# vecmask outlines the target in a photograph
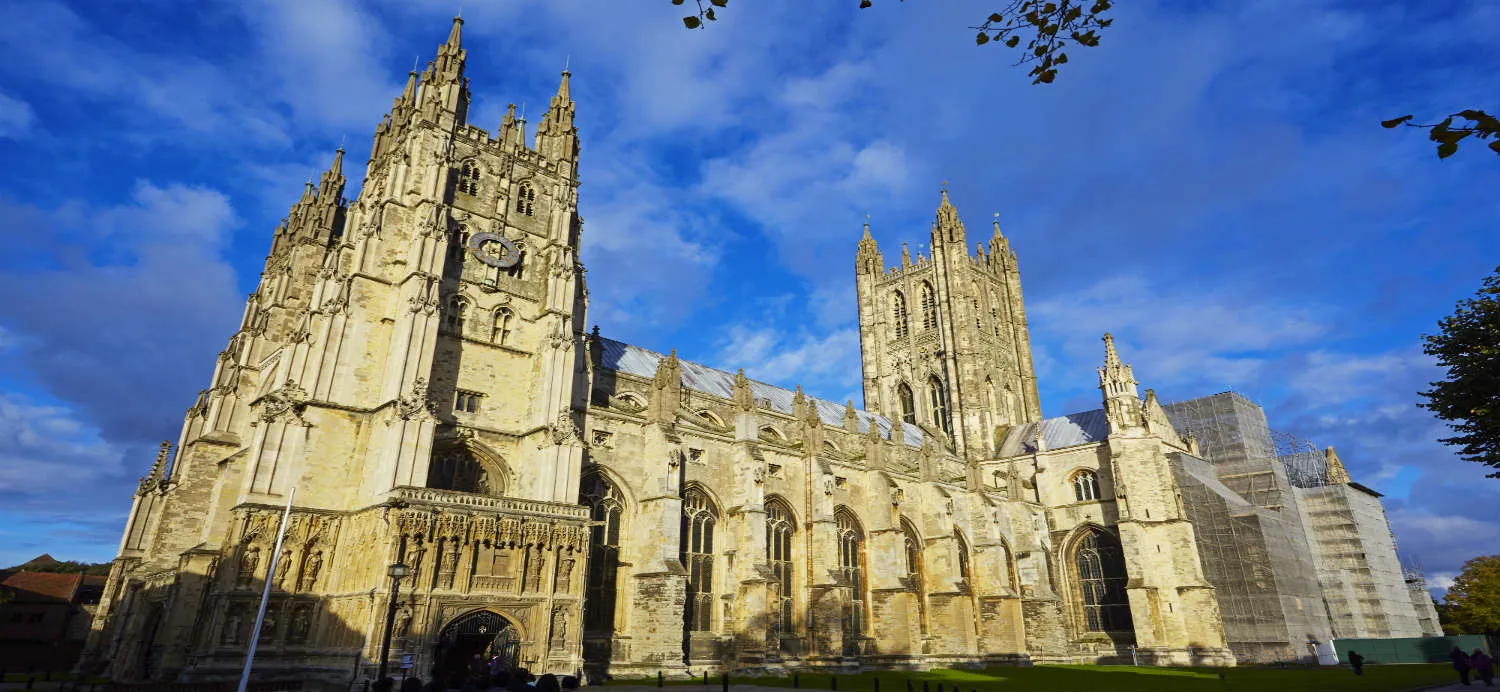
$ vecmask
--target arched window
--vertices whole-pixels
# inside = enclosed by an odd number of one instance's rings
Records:
[[[472,450],[462,446],[453,446],[437,450],[431,459],[426,487],[493,496],[502,496],[505,490],[504,479],[487,467],[477,458]]]
[[[997,309],[992,306],[990,312],[991,314],[993,334],[996,338],[1000,338],[1000,324]]]
[[[790,509],[785,503],[779,500],[772,500],[766,503],[766,559],[772,573],[770,601],[769,628],[771,636],[793,633],[794,623],[794,579],[795,571],[792,561],[792,540],[795,533],[795,521]]]
[[[899,291],[895,291],[892,298],[893,312],[893,320],[895,337],[899,339],[905,339],[909,332],[909,318],[907,305],[903,294]]]
[[[446,326],[449,332],[462,336],[468,315],[469,307],[468,301],[460,296],[456,296],[450,300],[446,317]]]
[[[957,565],[960,579],[972,588],[969,558],[969,545],[961,530],[955,527],[954,534],[957,556]]]
[[[449,262],[463,262],[465,252],[469,237],[469,232],[466,226],[460,225],[452,232],[448,249]]]
[[[1082,610],[1082,622],[1085,630],[1093,632],[1132,632],[1133,628],[1125,586],[1127,578],[1120,542],[1114,536],[1098,528],[1091,528],[1075,543],[1073,564],[1076,572],[1075,576],[1080,589],[1079,600]]]
[[[975,297],[972,302],[973,311],[976,331],[977,331],[982,329],[981,314],[982,314],[979,301]]]
[[[468,159],[462,162],[459,173],[459,178],[457,188],[459,192],[470,195],[477,195],[479,190],[480,169],[477,163],[472,159]]]
[[[684,493],[681,535],[681,559],[688,572],[687,599],[685,606],[685,627],[688,632],[705,632],[712,631],[714,530],[717,513],[711,502],[702,491],[696,488],[691,488]]]
[[[514,242],[517,254],[517,259],[515,263],[504,270],[509,277],[517,279],[523,279],[526,264],[527,254],[526,246],[524,241],[518,240]]]
[[[494,317],[492,337],[492,342],[496,344],[503,345],[507,342],[511,329],[511,325],[513,318],[513,313],[509,308],[501,307],[495,310]]]
[[[928,386],[929,401],[931,408],[932,422],[943,430],[947,434],[951,435],[951,426],[949,421],[946,397],[946,391],[942,381],[937,376],[933,376],[929,379]]]
[[[921,284],[921,293],[922,325],[924,330],[932,329],[936,327],[938,322],[936,300],[935,293],[931,284],[924,280]]]
[[[914,424],[916,423],[914,396],[912,390],[905,382],[898,384],[897,392],[901,410],[901,421]]]
[[[609,636],[613,636],[616,605],[617,578],[619,563],[621,522],[623,511],[623,498],[618,489],[604,477],[596,474],[583,480],[580,502],[590,506],[593,522],[586,589],[584,631]]]
[[[843,616],[843,628],[846,650],[851,648],[850,638],[859,636],[865,632],[867,619],[866,610],[866,588],[863,574],[864,552],[864,536],[859,521],[848,508],[840,508],[835,514],[838,533],[840,574],[850,591]]]
[[[921,630],[924,635],[927,631],[925,583],[923,565],[923,544],[914,527],[903,517],[900,525],[903,533],[905,579],[908,589],[916,595]]]
[[[535,191],[532,185],[528,182],[522,182],[518,187],[517,192],[515,210],[518,213],[528,216],[534,216],[534,211]]]
[[[1074,474],[1072,478],[1072,484],[1076,500],[1080,502],[1100,499],[1101,495],[1097,476],[1093,471],[1084,470]]]

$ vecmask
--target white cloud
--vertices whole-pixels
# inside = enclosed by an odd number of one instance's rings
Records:
[[[34,111],[27,102],[0,92],[0,139],[17,139],[28,134],[35,119]]]
[[[720,368],[731,372],[742,367],[751,378],[791,388],[800,384],[811,395],[838,401],[851,398],[859,402],[859,380],[849,381],[850,373],[858,376],[860,348],[858,329],[841,329],[823,335],[813,334],[803,330],[788,332],[770,326],[754,327],[735,325],[719,340],[717,352],[710,360]]]
[[[111,477],[122,473],[122,448],[102,440],[97,429],[79,420],[76,412],[65,407],[38,405],[21,396],[0,392],[0,494],[22,493],[32,495],[47,495],[85,483],[100,476]]]

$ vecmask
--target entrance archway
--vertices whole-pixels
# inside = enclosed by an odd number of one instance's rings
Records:
[[[476,610],[457,617],[442,628],[438,638],[435,660],[435,667],[442,680],[450,680],[455,676],[466,679],[470,673],[472,663],[477,655],[484,662],[498,655],[507,669],[518,667],[520,663],[521,636],[519,630],[507,618],[488,610]]]

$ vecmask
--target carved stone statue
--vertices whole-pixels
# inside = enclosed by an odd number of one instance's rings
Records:
[[[246,547],[243,553],[240,562],[239,571],[237,577],[237,585],[241,587],[246,587],[250,586],[256,576],[259,560],[259,547]]]
[[[300,604],[293,612],[288,635],[288,642],[294,644],[306,643],[310,634],[311,622],[310,607]]]
[[[299,589],[301,591],[311,591],[315,589],[319,575],[322,563],[322,555],[321,551],[312,551],[307,556],[304,562]]]
[[[274,580],[274,584],[277,588],[284,589],[286,586],[286,579],[289,572],[292,561],[292,551],[288,549],[283,551],[277,563]]]

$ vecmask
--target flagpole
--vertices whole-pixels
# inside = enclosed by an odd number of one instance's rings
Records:
[[[246,692],[252,665],[267,608],[273,580],[281,554],[281,550],[295,491],[294,487],[289,490],[287,502],[280,525],[274,551],[267,572],[258,612],[252,633],[241,677],[237,688],[237,692]]]

